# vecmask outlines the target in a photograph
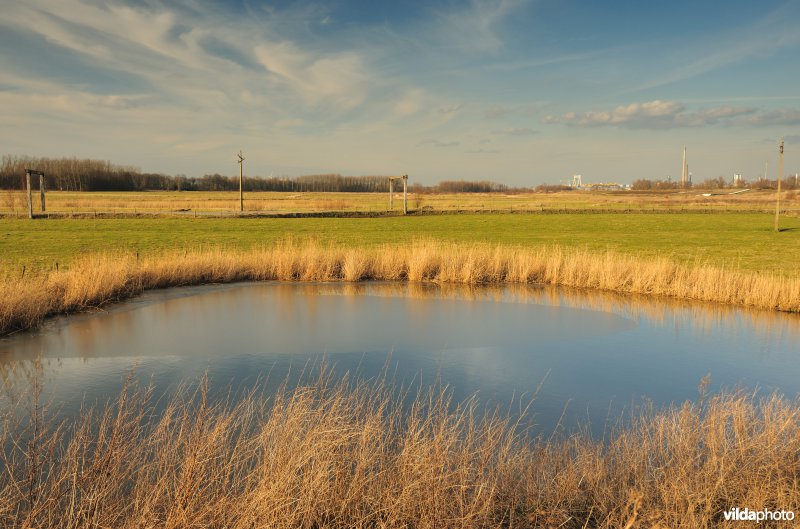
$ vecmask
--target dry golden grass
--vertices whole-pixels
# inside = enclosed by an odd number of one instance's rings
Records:
[[[637,192],[575,192],[502,194],[504,193],[445,193],[439,194],[409,193],[409,206],[411,210],[429,209],[433,211],[582,211],[587,210],[610,211],[672,211],[695,210],[744,211],[770,211],[774,210],[775,192],[770,190],[754,190],[737,194],[730,194],[732,190],[717,191],[711,196],[702,196],[707,190],[696,189],[691,191]],[[195,212],[210,214],[239,212],[239,192],[187,192],[165,191],[127,192],[91,192],[47,191],[47,212],[60,214],[113,213],[113,214]],[[306,213],[340,211],[383,212],[388,209],[388,193],[302,192],[247,192],[244,197],[245,212],[276,213]],[[0,214],[27,215],[26,196],[22,191],[5,191],[0,203]],[[787,191],[785,197],[786,211],[797,215],[796,192]],[[402,193],[396,193],[394,208],[399,212],[402,202]],[[38,195],[34,195],[34,213],[40,212]]]
[[[218,213],[239,212],[239,192],[68,192],[50,191],[47,195],[47,212],[65,214],[76,213],[112,213],[117,214],[187,212]],[[281,213],[298,212],[302,213],[357,210],[362,211],[385,211],[389,202],[383,193],[303,193],[258,192],[245,194],[245,212]],[[24,193],[16,191],[5,191],[0,202],[0,213],[9,213],[13,215],[27,215],[26,197]],[[41,213],[37,194],[34,205],[34,213]]]
[[[800,312],[800,279],[722,269],[700,263],[691,266],[681,265],[667,259],[644,259],[612,253],[599,254],[556,247],[529,249],[501,246],[422,242],[407,246],[387,246],[368,248],[345,248],[285,242],[272,247],[246,251],[227,251],[219,250],[171,253],[140,258],[136,255],[91,255],[78,260],[70,268],[29,275],[22,280],[8,272],[0,281],[0,334],[34,328],[48,315],[81,311],[136,295],[145,290],[175,286],[250,280],[321,281],[403,280],[421,282],[476,284],[535,283],[721,303],[792,312]]]
[[[117,401],[101,409],[89,410],[69,424],[52,425],[33,391],[26,415],[23,405],[2,415],[3,471],[0,475],[0,526],[11,528],[289,528],[468,528],[472,527],[611,528],[688,528],[741,527],[741,522],[725,522],[723,512],[732,508],[800,510],[800,403],[775,396],[761,401],[742,394],[702,396],[699,401],[657,411],[645,406],[599,441],[583,431],[569,436],[528,436],[527,422],[478,405],[476,399],[454,404],[446,391],[433,389],[408,397],[382,378],[375,382],[339,381],[324,376],[290,390],[285,387],[270,399],[248,396],[234,404],[209,401],[205,380],[195,392],[184,391],[158,410],[149,391],[126,386]],[[792,527],[791,523],[764,523],[763,527]]]

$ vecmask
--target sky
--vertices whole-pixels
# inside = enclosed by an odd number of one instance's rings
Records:
[[[326,173],[354,175],[409,174],[410,181],[431,184],[445,179],[490,180],[514,186],[561,183],[580,173],[584,183],[680,177],[683,145],[694,181],[742,173],[746,179],[777,175],[779,138],[786,136],[785,175],[800,171],[800,1],[693,1],[649,2],[625,0],[320,1],[292,1],[0,0],[0,154],[103,159],[148,171],[195,176],[211,173],[238,174],[237,151],[243,150],[247,175],[280,176]]]

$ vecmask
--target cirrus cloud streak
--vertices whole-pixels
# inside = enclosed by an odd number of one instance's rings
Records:
[[[686,127],[697,127],[721,124],[729,124],[746,116],[749,123],[766,125],[773,120],[772,113],[759,112],[756,108],[746,107],[722,106],[708,109],[688,110],[683,104],[673,101],[655,100],[649,102],[621,105],[609,111],[568,112],[559,116],[548,115],[544,119],[545,124],[559,124],[578,127],[598,127],[609,126],[636,129],[664,129]],[[782,113],[774,117],[785,119],[788,114]]]

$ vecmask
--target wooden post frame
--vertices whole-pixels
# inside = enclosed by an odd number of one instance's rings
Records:
[[[393,177],[389,177],[389,211],[393,210],[394,182],[396,180],[403,180],[403,214],[406,215],[408,214],[407,200],[407,189],[408,175],[403,175],[401,176]]]

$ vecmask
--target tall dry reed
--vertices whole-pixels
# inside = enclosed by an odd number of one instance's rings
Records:
[[[91,527],[138,528],[469,528],[473,527],[610,528],[697,528],[742,527],[741,522],[725,522],[724,511],[736,508],[800,511],[800,403],[775,396],[762,400],[740,394],[705,396],[698,401],[657,411],[645,406],[623,427],[616,428],[602,441],[580,432],[569,437],[529,437],[519,421],[478,405],[475,399],[453,404],[447,391],[432,389],[405,400],[386,380],[333,382],[325,375],[307,384],[281,390],[272,398],[250,396],[236,403],[211,402],[204,382],[193,392],[181,392],[162,409],[157,409],[149,391],[127,386],[113,405],[86,411],[72,423],[53,426],[38,403],[26,417],[11,409],[2,416],[3,471],[0,475],[0,527],[65,529]],[[793,527],[789,522],[762,527]]]
[[[34,328],[48,315],[86,310],[135,295],[149,289],[177,286],[252,280],[314,281],[405,280],[409,281],[471,284],[536,283],[713,302],[792,312],[800,312],[800,280],[715,267],[700,263],[688,266],[665,259],[640,258],[608,252],[602,254],[556,247],[524,248],[485,245],[424,242],[409,245],[351,248],[284,242],[271,247],[248,250],[219,250],[176,252],[144,257],[133,255],[91,255],[77,261],[69,269],[29,275],[23,279],[7,274],[0,282],[0,334]]]

